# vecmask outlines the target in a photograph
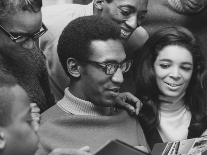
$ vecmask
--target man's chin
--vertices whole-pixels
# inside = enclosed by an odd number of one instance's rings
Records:
[[[106,107],[115,107],[116,103],[115,105],[115,100],[113,99],[109,99],[107,100],[106,100],[103,102],[103,106]]]

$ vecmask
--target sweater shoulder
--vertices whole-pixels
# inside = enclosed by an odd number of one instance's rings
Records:
[[[41,120],[40,124],[42,124],[48,121],[53,121],[51,120],[57,119],[62,116],[65,115],[70,115],[70,113],[67,113],[62,110],[56,103],[55,105],[51,107],[41,114]]]

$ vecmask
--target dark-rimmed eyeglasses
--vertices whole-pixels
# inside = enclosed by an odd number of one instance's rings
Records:
[[[118,68],[120,68],[122,72],[123,73],[124,73],[128,72],[133,62],[132,60],[127,60],[120,63],[104,62],[98,62],[90,60],[78,60],[85,63],[89,63],[98,67],[102,68],[105,73],[105,74],[110,75],[111,75],[115,74]]]
[[[36,40],[40,37],[48,30],[46,26],[42,23],[42,25],[39,31],[34,33],[22,33],[8,32],[4,27],[0,25],[0,29],[14,42],[17,43],[21,43],[26,41],[30,39],[35,40]]]

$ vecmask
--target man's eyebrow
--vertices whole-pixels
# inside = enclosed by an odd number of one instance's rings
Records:
[[[122,60],[121,62],[119,62],[116,60],[106,60],[102,62],[104,63],[120,63],[126,61],[126,59]]]
[[[39,32],[39,30],[37,30],[37,31],[32,33],[20,32],[9,32],[13,35],[24,36],[31,36]]]
[[[133,6],[128,4],[125,5],[125,4],[121,5],[120,4],[119,8],[126,7],[127,7],[133,10],[134,12],[136,9],[137,8]],[[149,11],[146,9],[142,9],[144,10],[138,10],[138,12],[147,13]]]
[[[30,33],[18,32],[9,32],[13,35],[19,35],[20,36],[21,35],[26,36],[30,35]]]
[[[125,4],[127,5],[122,4],[124,5],[120,5],[119,8],[121,8],[125,7],[130,9],[134,11],[136,10],[136,8],[130,5]]]
[[[10,33],[16,35],[30,36],[31,36],[37,33],[41,30],[42,26],[41,24],[41,27],[39,29],[32,33],[22,32],[15,32],[11,31]]]

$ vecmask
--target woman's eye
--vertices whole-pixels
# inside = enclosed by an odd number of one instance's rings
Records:
[[[170,65],[168,64],[160,64],[160,67],[164,69],[170,67]]]
[[[191,71],[192,69],[192,67],[181,66],[181,70],[182,69],[186,71]]]

